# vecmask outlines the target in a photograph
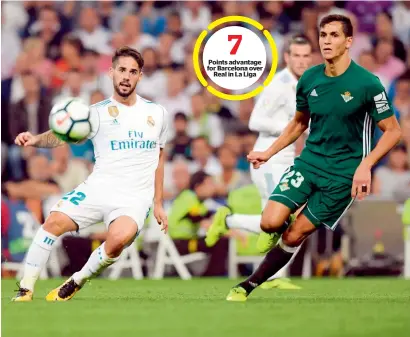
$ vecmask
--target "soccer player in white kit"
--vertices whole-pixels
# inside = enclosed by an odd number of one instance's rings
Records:
[[[285,52],[285,60],[287,67],[276,74],[270,84],[265,88],[257,102],[250,118],[249,129],[259,132],[259,136],[254,146],[254,151],[261,151],[270,146],[283,131],[293,117],[296,110],[296,87],[298,80],[311,63],[312,48],[308,39],[300,34],[291,38]],[[267,203],[272,192],[287,168],[293,164],[296,155],[295,146],[291,145],[274,156],[263,166],[257,169],[250,165],[252,181],[258,189],[261,197],[262,210]],[[232,214],[229,208],[224,206],[218,209],[205,239],[208,246],[212,246],[230,229],[241,229],[262,235],[258,240],[258,249],[263,252],[264,247],[259,247],[259,243],[264,234],[261,229],[261,215]],[[283,288],[297,288],[287,282],[275,282],[271,284],[266,283],[262,288],[278,287]],[[276,279],[284,276],[286,272],[286,266],[270,279]]]
[[[108,231],[107,240],[91,254],[90,258],[81,270],[77,272],[59,287],[51,291],[45,298],[49,301],[66,301],[72,298],[88,280],[98,275],[117,260],[124,249],[133,242],[143,226],[152,204],[154,208],[154,215],[164,231],[167,231],[167,217],[162,205],[164,166],[164,151],[167,129],[167,112],[163,107],[136,95],[136,86],[141,78],[144,61],[138,51],[128,47],[122,47],[115,52],[109,73],[113,81],[114,93],[112,97],[91,106],[91,123],[93,131],[89,137],[93,142],[96,161],[94,169],[90,176],[73,191],[65,195],[52,209],[45,222],[36,234],[27,254],[24,269],[24,274],[14,301],[31,301],[33,297],[34,285],[46,263],[55,242],[59,236],[67,232],[74,231],[104,221]],[[17,136],[15,141],[16,145],[50,148],[65,144],[49,131],[38,136],[25,132]]]

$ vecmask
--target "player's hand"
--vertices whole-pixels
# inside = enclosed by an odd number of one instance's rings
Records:
[[[362,200],[370,194],[371,186],[371,169],[367,164],[361,163],[356,170],[353,178],[353,182],[351,192],[352,199],[353,198],[357,197],[358,200]]]
[[[162,205],[160,204],[155,204],[154,207],[154,216],[156,219],[158,224],[161,225],[161,230],[164,231],[165,235],[168,231],[168,222],[167,215]]]
[[[15,139],[15,144],[19,146],[35,146],[37,143],[37,137],[29,132],[22,132],[24,133],[20,133]]]
[[[257,169],[263,164],[267,162],[270,158],[270,157],[266,152],[252,151],[247,155],[247,160],[252,164],[255,169]]]

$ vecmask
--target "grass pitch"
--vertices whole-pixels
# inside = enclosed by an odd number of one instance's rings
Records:
[[[293,337],[310,336],[314,337],[361,336],[378,337],[391,335],[397,337],[410,337],[410,281],[395,279],[321,279],[305,281],[295,280],[304,289],[296,291],[272,290],[256,290],[245,303],[226,302],[225,297],[228,291],[236,282],[224,279],[198,279],[191,281],[183,281],[175,279],[137,281],[124,279],[117,281],[95,280],[88,284],[69,302],[47,303],[44,298],[48,291],[59,285],[63,280],[38,281],[34,302],[27,303],[10,303],[16,287],[14,280],[2,280],[2,337],[115,337],[119,336],[162,337],[247,337],[278,336]]]

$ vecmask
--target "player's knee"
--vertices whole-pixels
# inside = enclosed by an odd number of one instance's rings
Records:
[[[262,219],[260,225],[261,230],[268,233],[272,233],[277,231],[281,226],[283,224],[280,224],[273,218],[262,217]]]
[[[105,244],[105,248],[107,256],[111,258],[114,258],[120,256],[120,255],[124,249],[130,245],[135,238],[135,235],[131,237],[129,236],[131,235],[126,235],[123,233],[110,233]]]
[[[283,233],[282,238],[283,243],[290,247],[297,247],[302,244],[302,243],[304,239],[304,235],[301,233],[297,231],[292,231],[288,230]]]
[[[77,225],[66,215],[62,213],[58,212],[52,212],[46,220],[44,224],[43,225],[43,229],[48,232],[56,236],[59,236],[67,232],[72,231],[76,231],[77,229]]]
[[[105,245],[105,249],[108,256],[112,258],[119,256],[124,249],[130,245],[135,238],[138,231],[138,226],[135,221],[131,218],[127,216],[121,216],[111,223],[108,233],[108,236]]]
[[[264,209],[263,213],[260,226],[263,231],[269,233],[277,232],[283,225],[288,218],[290,214],[290,210],[284,207],[279,207],[283,205],[270,201],[268,201],[273,203]]]
[[[296,221],[283,233],[282,238],[283,243],[291,247],[296,247],[300,246],[309,235],[316,231],[317,228],[303,215],[298,217]]]
[[[111,242],[110,244],[106,243],[105,248],[106,253],[109,258],[114,258],[120,256],[125,247],[125,244],[124,244],[119,241],[117,242]]]

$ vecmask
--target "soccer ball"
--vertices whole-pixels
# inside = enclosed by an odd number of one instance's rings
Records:
[[[81,141],[87,138],[92,131],[92,127],[90,121],[90,110],[87,104],[85,104],[80,98],[65,98],[56,103],[51,110],[49,118],[49,125],[54,134],[60,139],[66,142],[71,142],[73,143]]]

